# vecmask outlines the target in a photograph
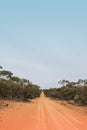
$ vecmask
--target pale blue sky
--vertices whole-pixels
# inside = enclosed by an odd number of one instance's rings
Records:
[[[25,0],[14,0],[16,1],[8,0],[4,0],[0,2],[0,66],[1,64],[4,68],[5,69],[10,70],[15,73],[13,74],[18,76],[30,79],[32,82],[37,84],[41,86],[42,88],[57,87],[57,82],[62,79],[74,80],[75,81],[80,78],[84,79],[87,78],[87,59],[86,61],[87,55],[87,1],[85,0],[72,0],[74,1],[66,0],[43,0],[45,1],[37,0],[31,0],[33,1]]]

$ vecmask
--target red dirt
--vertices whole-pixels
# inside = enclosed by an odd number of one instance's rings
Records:
[[[46,98],[45,97],[43,93],[42,93],[40,98],[33,100],[33,102],[31,103],[18,103],[14,102],[9,108],[2,110],[0,110],[0,130],[87,130],[87,115],[86,113],[81,111],[81,113],[77,108],[76,110],[70,107],[65,106],[61,104],[56,101]]]

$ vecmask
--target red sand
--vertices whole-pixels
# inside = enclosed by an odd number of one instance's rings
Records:
[[[11,108],[3,109],[5,110],[0,110],[0,130],[87,130],[87,114],[81,111],[73,109],[73,105],[72,108],[70,107],[65,106],[55,101],[44,97],[44,94],[42,93],[40,98],[33,100],[33,102],[31,103],[13,103]]]

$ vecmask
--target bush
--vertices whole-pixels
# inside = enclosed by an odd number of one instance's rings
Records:
[[[76,103],[80,100],[80,99],[79,95],[75,95],[74,100]]]

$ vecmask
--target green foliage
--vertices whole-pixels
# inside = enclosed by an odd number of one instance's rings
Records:
[[[14,77],[11,77],[11,80],[18,83],[19,82],[22,80],[18,77],[16,76],[12,76]]]
[[[74,100],[76,102],[78,102],[80,98],[79,95],[75,95]]]
[[[0,70],[1,69],[4,67],[0,66]]]
[[[38,85],[31,84],[29,81],[30,80],[24,79],[22,79],[16,76],[13,76],[13,73],[10,71],[3,70],[1,71],[0,72],[0,98],[5,99],[16,99],[25,100],[35,98],[40,96],[41,91],[39,87],[38,86]],[[5,79],[4,77],[5,75]]]
[[[70,82],[66,80],[65,80],[58,82],[63,86],[59,88],[45,89],[44,92],[47,97],[56,98],[61,100],[76,101],[74,102],[79,103],[83,105],[87,105],[87,80],[81,80],[81,79],[77,81],[79,82]]]

